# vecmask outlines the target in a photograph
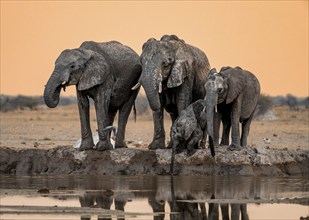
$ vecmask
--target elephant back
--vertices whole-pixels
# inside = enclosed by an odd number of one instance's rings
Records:
[[[208,59],[206,55],[203,51],[196,47],[189,45],[187,46],[189,47],[193,57],[194,57],[194,63],[193,67],[194,67],[193,71],[195,76],[193,90],[193,102],[199,99],[204,99],[206,92],[204,88],[204,86],[207,80],[207,77],[210,71],[211,67]]]
[[[141,69],[140,59],[138,54],[134,50],[129,47],[124,45],[117,41],[112,41],[99,43],[91,41],[87,41],[81,44],[80,48],[88,49],[96,52],[105,57],[107,61],[111,66],[113,71],[116,76],[116,78],[125,75],[129,78],[132,77],[139,77],[141,72],[142,71],[135,71]]]

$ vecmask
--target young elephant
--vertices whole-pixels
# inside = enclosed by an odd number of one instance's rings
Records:
[[[260,96],[260,84],[257,78],[250,72],[238,67],[233,68],[229,67],[223,67],[218,74],[215,68],[210,71],[210,72],[205,85],[207,106],[207,123],[209,126],[208,134],[213,137],[215,145],[218,145],[220,119],[223,123],[223,129],[221,145],[229,145],[229,138],[230,128],[232,128],[232,142],[229,148],[231,150],[238,150],[247,145],[247,139],[251,122]],[[242,123],[241,136],[240,135],[239,123]]]
[[[171,129],[171,139],[172,153],[170,173],[173,174],[173,165],[176,151],[179,152],[182,148],[187,148],[188,154],[191,155],[194,153],[194,149],[198,144],[201,148],[205,148],[207,133],[206,107],[206,100],[198,100],[193,103],[180,113],[180,115],[175,121]],[[216,156],[215,155],[214,147],[212,139],[210,137],[209,142],[212,157]]]

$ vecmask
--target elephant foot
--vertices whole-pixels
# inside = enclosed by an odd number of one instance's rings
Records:
[[[115,149],[118,148],[128,148],[126,144],[127,143],[121,142],[123,143],[116,143],[115,145]]]
[[[156,139],[152,141],[148,147],[148,149],[152,150],[161,149],[165,149],[165,142],[163,138],[163,140],[159,139]]]
[[[95,149],[101,151],[112,150],[113,148],[113,146],[110,142],[98,140],[100,141],[97,143],[95,148],[97,148]]]
[[[245,140],[241,140],[241,145],[242,147],[246,147],[247,145],[247,141]]]
[[[238,145],[239,146],[232,144],[228,147],[229,152],[230,151],[238,151],[242,150],[242,147]]]
[[[195,154],[197,150],[195,149],[187,149],[187,154],[189,157]]]
[[[220,146],[225,146],[229,145],[229,141],[223,140],[220,142]]]
[[[170,141],[166,147],[166,149],[172,149],[172,142]]]
[[[81,141],[81,144],[79,150],[81,151],[88,150],[92,150],[94,146],[94,144],[93,139],[85,139]]]

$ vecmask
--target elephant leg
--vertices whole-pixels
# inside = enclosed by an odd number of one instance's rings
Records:
[[[231,117],[232,135],[232,142],[230,146],[229,145],[229,150],[239,150],[241,149],[240,146],[239,122],[240,116],[240,102],[239,100],[235,100],[232,107]]]
[[[231,220],[239,220],[240,214],[240,204],[231,204]]]
[[[165,201],[158,201],[154,198],[148,198],[148,203],[151,207],[154,214],[155,214],[153,218],[155,220],[164,220],[165,214],[156,214],[159,213],[165,213]]]
[[[247,210],[247,204],[241,204],[240,207],[241,215],[241,219],[244,220],[249,220],[249,216]]]
[[[214,145],[217,146],[219,145],[219,135],[220,125],[222,114],[218,112],[216,113],[214,113],[214,117],[213,130],[213,137]]]
[[[127,123],[132,107],[134,104],[137,94],[137,92],[134,92],[131,96],[129,100],[121,107],[119,111],[118,126],[115,144],[115,148],[127,148],[127,147],[124,141],[125,139],[125,131]]]
[[[247,146],[247,138],[249,134],[250,127],[252,120],[253,116],[250,117],[250,118],[243,121],[242,123],[242,127],[241,142],[241,146],[243,147]]]
[[[225,220],[229,220],[229,204],[225,203],[221,203],[220,205],[221,209],[222,219]]]
[[[219,218],[219,204],[215,203],[209,203],[208,218],[210,220],[218,220]],[[212,194],[211,199],[215,198],[214,197]]]
[[[222,132],[222,136],[220,145],[222,146],[227,145],[229,145],[229,139],[231,124],[230,116],[228,115],[223,115],[222,119],[223,127]]]
[[[96,149],[101,151],[114,149],[113,148],[113,146],[110,141],[110,132],[109,130],[105,130],[106,127],[111,125],[109,118],[108,105],[109,107],[110,94],[106,93],[103,88],[104,87],[100,86],[97,91],[97,92],[96,96],[94,100],[97,119],[98,127],[99,142],[96,145]]]
[[[81,144],[79,150],[87,150],[92,149],[94,145],[91,129],[90,125],[89,106],[89,100],[87,96],[82,94],[80,91],[76,90],[77,91],[78,107],[80,117],[81,135]]]
[[[174,126],[171,126],[170,133],[170,140],[167,147],[165,148],[170,149],[172,148],[172,142],[171,144],[172,136],[172,127]],[[170,116],[172,121],[172,125],[173,125],[178,116],[179,115],[174,114],[170,114]]]
[[[113,111],[109,110],[108,113],[108,120],[107,124],[112,125],[113,125],[114,119],[116,115],[117,111]],[[111,138],[111,134],[112,130],[110,130],[109,134],[109,138]],[[114,137],[114,141],[115,139],[117,137]]]
[[[207,130],[206,128],[203,132],[203,137],[200,143],[199,144],[199,148],[202,149],[206,149],[207,134]]]
[[[165,147],[165,135],[164,124],[164,120],[163,109],[156,111],[153,112],[154,130],[154,134],[153,139],[148,148],[152,150],[159,149],[164,149]]]
[[[197,128],[198,129],[195,129],[191,135],[190,140],[187,145],[187,151],[189,156],[193,155],[195,152],[194,146],[198,143],[198,141],[202,140],[203,136],[203,131],[202,133],[201,129]]]

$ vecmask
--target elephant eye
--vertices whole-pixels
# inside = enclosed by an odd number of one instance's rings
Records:
[[[166,67],[170,64],[165,61],[163,61],[162,64],[165,68]]]
[[[75,65],[71,65],[70,68],[73,69],[75,68]]]
[[[218,88],[218,92],[220,95],[223,91],[223,88]]]

